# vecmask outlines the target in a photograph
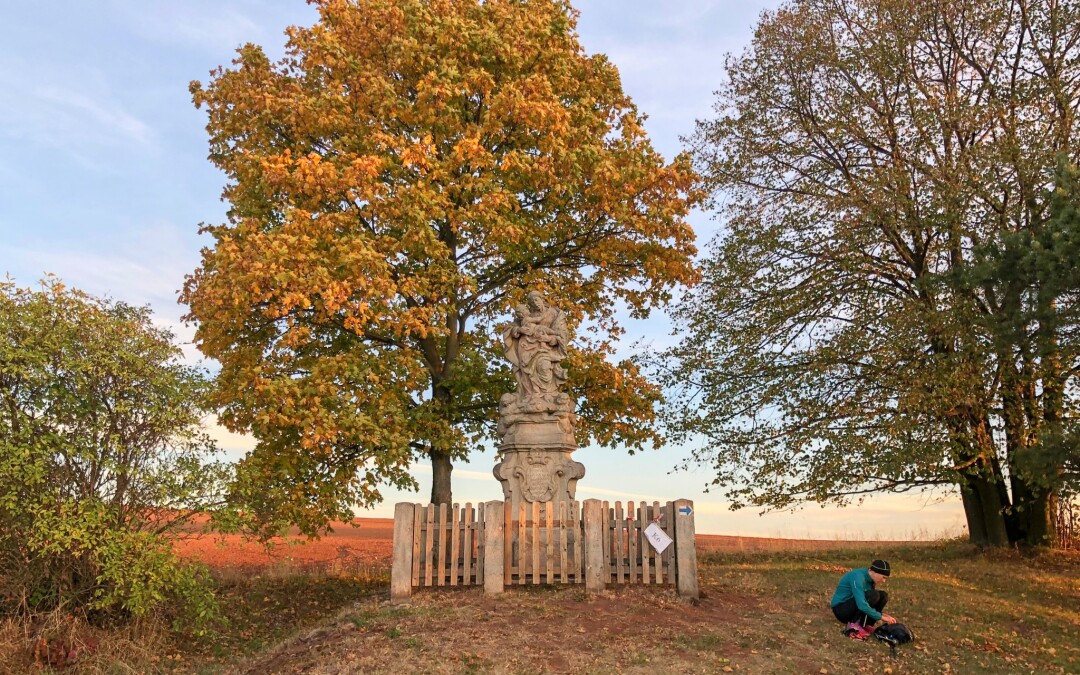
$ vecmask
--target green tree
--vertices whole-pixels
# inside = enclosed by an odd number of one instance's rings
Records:
[[[177,560],[170,541],[196,515],[221,502],[228,471],[211,459],[216,447],[201,429],[207,381],[199,371],[183,364],[169,332],[153,326],[149,310],[88,296],[47,278],[38,292],[18,288],[10,282],[0,282],[0,570],[0,611],[11,612],[72,608],[143,613],[169,599],[177,599],[198,618],[207,618],[212,608],[212,594],[200,581],[200,569]]]
[[[1080,188],[1077,167],[1062,154],[1055,169],[1053,190],[1042,197],[1048,218],[1039,227],[1002,232],[973,251],[973,261],[960,283],[972,285],[992,300],[997,311],[976,317],[1000,361],[999,401],[1013,502],[1024,507],[1013,514],[1016,530],[1039,539],[1053,540],[1059,491],[1067,498],[1080,483],[1080,437],[1077,433],[1075,382],[1080,356],[1080,274],[1075,261],[1080,259]]]
[[[497,399],[511,387],[497,328],[528,287],[541,290],[581,328],[568,360],[580,405],[579,441],[638,448],[660,439],[651,425],[659,392],[630,362],[609,363],[620,306],[641,317],[669,297],[672,285],[695,281],[693,234],[684,219],[697,197],[688,156],[668,163],[652,149],[641,126],[642,116],[622,91],[616,68],[603,56],[586,56],[576,38],[574,12],[563,0],[355,0],[322,0],[316,26],[289,29],[286,58],[272,64],[257,45],[243,46],[233,68],[216,70],[208,84],[192,83],[195,104],[208,110],[211,159],[228,177],[229,223],[205,228],[214,240],[183,290],[203,353],[221,362],[217,399],[228,427],[253,433],[258,445],[241,463],[236,495],[264,521],[282,517],[310,533],[381,498],[379,484],[414,485],[406,469],[414,459],[429,458],[433,469],[432,502],[450,502],[452,461],[494,434]]]
[[[858,495],[885,490],[960,488],[972,540],[982,544],[1050,541],[1054,493],[1063,478],[1062,452],[1029,452],[1029,448],[1068,444],[1062,427],[1076,412],[1075,287],[1056,254],[1034,254],[1035,243],[1055,238],[1055,156],[1075,147],[1080,28],[1078,5],[1007,0],[916,1],[910,0],[795,0],[762,17],[749,50],[727,60],[728,80],[718,95],[717,118],[700,122],[693,141],[701,171],[724,208],[725,228],[714,243],[699,291],[689,296],[678,313],[683,342],[668,354],[672,385],[683,384],[670,413],[675,431],[708,439],[697,458],[717,466],[716,482],[741,504],[782,507],[804,500],[845,502]],[[1014,256],[1028,261],[1013,270]]]

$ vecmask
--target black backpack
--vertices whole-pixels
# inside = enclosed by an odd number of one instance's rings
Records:
[[[898,645],[910,642],[915,639],[914,634],[903,624],[895,623],[893,624],[884,624],[878,627],[873,631],[872,635],[879,640],[889,644],[891,653],[895,653],[895,650]]]

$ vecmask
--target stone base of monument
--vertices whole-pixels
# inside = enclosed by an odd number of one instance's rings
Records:
[[[573,401],[565,394],[543,395],[523,398],[515,394],[506,394],[500,402],[500,461],[493,469],[494,476],[500,481],[505,501],[516,509],[523,503],[549,503],[557,505],[574,501],[577,481],[585,475],[584,465],[572,459],[571,454],[575,449]]]
[[[561,504],[575,500],[577,481],[585,475],[585,466],[571,458],[573,448],[543,447],[505,447],[501,449],[501,460],[493,469],[493,474],[501,483],[505,501],[517,508],[522,501]]]

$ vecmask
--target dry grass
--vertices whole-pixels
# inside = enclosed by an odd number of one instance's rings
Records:
[[[173,629],[168,618],[162,615],[96,626],[82,617],[58,612],[0,621],[0,674],[23,675],[30,672],[122,675],[128,673],[222,673],[231,664],[295,637],[302,630],[308,630],[367,596],[382,594],[389,584],[389,568],[383,566],[332,561],[318,565],[283,562],[259,569],[230,567],[214,570],[222,618],[212,630],[199,634]]]
[[[159,617],[148,618],[101,626],[88,622],[85,617],[59,612],[52,612],[18,619],[9,618],[0,621],[0,673],[20,674],[34,672],[75,672],[88,675],[117,675],[125,673],[144,673],[159,670],[163,654],[167,653],[175,638],[167,623]]]
[[[238,569],[221,570],[219,595],[229,621],[203,637],[171,633],[153,622],[102,629],[55,619],[53,625],[4,624],[0,634],[0,669],[14,663],[26,673],[26,643],[42,631],[70,637],[91,636],[101,641],[102,649],[79,664],[78,673],[177,672],[212,673],[649,673],[661,672],[827,673],[1029,672],[1080,673],[1080,554],[1044,553],[1032,558],[1009,552],[982,553],[958,542],[913,546],[877,544],[862,548],[702,554],[699,566],[704,597],[694,604],[679,599],[670,587],[623,587],[590,597],[579,586],[515,588],[498,597],[485,596],[478,588],[417,591],[410,606],[394,607],[388,601],[386,566],[306,568],[282,565],[255,573]],[[890,558],[894,569],[889,610],[916,631],[919,639],[892,658],[884,645],[846,640],[826,607],[839,573],[879,556]]]
[[[259,674],[271,672],[338,673],[653,673],[657,672],[832,673],[1025,672],[1080,673],[1080,555],[1045,553],[1033,558],[1006,552],[983,554],[964,544],[952,542],[913,547],[890,545],[858,549],[810,551],[721,553],[703,555],[700,567],[704,597],[697,604],[681,601],[670,588],[627,587],[590,597],[574,586],[515,589],[493,599],[476,589],[420,591],[409,607],[394,608],[381,596],[373,596],[334,616],[318,630],[306,632],[262,655],[234,664],[230,672]],[[889,610],[916,631],[918,642],[901,648],[894,659],[883,644],[854,642],[843,637],[827,606],[838,575],[852,567],[864,565],[878,555],[890,558],[895,569]]]

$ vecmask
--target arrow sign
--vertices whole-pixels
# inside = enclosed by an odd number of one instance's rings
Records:
[[[681,515],[685,515],[689,516],[693,513],[693,509],[689,506],[683,506],[678,509],[678,511]]]

